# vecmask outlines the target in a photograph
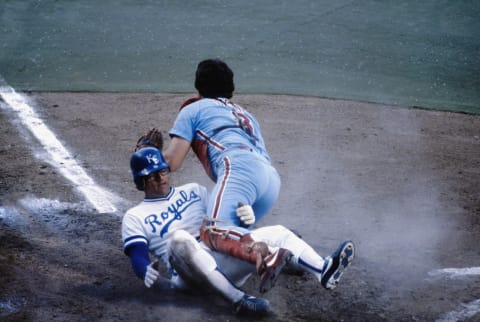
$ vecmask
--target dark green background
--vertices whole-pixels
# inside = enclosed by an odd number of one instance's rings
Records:
[[[221,57],[234,69],[238,93],[262,93],[318,96],[476,113],[480,112],[480,1],[453,1],[437,0],[415,1],[362,1],[288,0],[234,1],[58,0],[0,0],[0,74],[11,87],[26,91],[116,91],[193,92],[193,74],[199,60],[210,57]]]

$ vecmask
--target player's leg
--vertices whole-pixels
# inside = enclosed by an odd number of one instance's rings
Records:
[[[261,171],[256,174],[252,172],[252,162],[259,162],[262,167],[269,164],[248,156],[235,154],[224,158],[216,173],[219,175],[217,183],[212,191],[207,209],[207,214],[212,220],[207,225],[203,225],[201,231],[201,239],[209,248],[256,264],[260,279],[259,292],[266,292],[273,286],[281,270],[284,266],[290,254],[287,250],[278,248],[269,253],[267,246],[252,239],[249,230],[240,226],[240,221],[236,214],[239,201],[245,204],[254,204],[257,199],[259,190],[265,195],[265,200],[262,204],[271,208],[278,194],[280,180],[272,180],[276,189],[271,189],[272,193],[268,197],[266,192],[271,184],[267,171]]]
[[[255,219],[257,223],[266,215],[271,211],[276,202],[278,198],[281,186],[281,182],[280,178],[276,169],[269,164],[265,163],[261,163],[262,168],[261,170],[262,176],[256,175],[257,185],[256,183],[257,195],[256,199],[251,205],[253,209],[255,214]]]
[[[170,241],[169,254],[169,261],[171,265],[178,273],[183,280],[192,285],[206,285],[215,290],[234,305],[235,312],[266,313],[269,309],[269,305],[268,301],[260,298],[256,298],[247,294],[233,285],[223,273],[218,268],[214,258],[204,249],[199,244],[187,231],[179,230],[173,233]]]
[[[211,250],[202,242],[200,242],[201,247],[203,247],[215,260],[218,266],[222,272],[234,285],[241,288],[256,271],[255,264],[250,263],[246,261],[236,258],[226,254]]]
[[[212,191],[207,210],[207,216],[220,220],[218,226],[227,225],[243,226],[236,214],[236,209],[239,203],[252,206],[256,217],[256,222],[258,222],[267,214],[271,211],[278,197],[280,191],[281,181],[277,171],[265,160],[260,159],[255,153],[244,155],[233,154],[224,157],[218,168],[218,180]]]
[[[201,239],[206,246],[211,249],[246,261],[256,265],[257,272],[260,277],[259,289],[262,294],[271,289],[274,285],[281,271],[288,261],[291,255],[289,251],[283,248],[276,247],[271,249],[262,241],[255,240],[250,233],[244,234],[235,227],[222,227],[210,226],[204,221],[200,230],[200,235]]]
[[[309,245],[290,230],[280,225],[264,227],[254,230],[252,233],[255,239],[264,241],[270,246],[286,248],[293,254],[289,264],[295,268],[314,274],[325,288],[332,289],[337,285],[344,271],[351,263],[355,255],[354,244],[350,241],[342,242],[337,249],[331,256],[324,258],[320,255]]]
[[[233,159],[229,156],[225,156],[217,169],[218,179],[210,194],[207,209],[207,216],[219,221],[215,223],[218,226],[235,226],[242,227],[242,223],[236,215],[236,210],[239,202],[251,205],[257,196],[254,181],[245,170],[243,164],[236,159]]]
[[[207,208],[207,212],[208,220],[203,223],[200,236],[202,240],[210,249],[256,264],[258,269],[261,265],[264,257],[268,255],[268,247],[265,243],[258,244],[251,238],[250,232],[247,228],[241,227],[241,223],[239,219],[236,215],[236,211],[239,202],[255,199],[255,190],[251,179],[246,179],[243,175],[244,170],[238,161],[233,162],[229,156],[225,156],[217,171],[218,180],[211,193]]]

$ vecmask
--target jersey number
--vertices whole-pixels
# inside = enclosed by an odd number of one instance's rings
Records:
[[[249,118],[244,114],[240,112],[236,111],[234,111],[232,112],[237,121],[239,127],[249,135],[249,136],[254,137],[254,129]]]

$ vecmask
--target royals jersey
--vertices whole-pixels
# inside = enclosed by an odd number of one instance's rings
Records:
[[[262,157],[270,161],[257,120],[251,114],[241,107],[224,98],[212,99],[205,98],[197,101],[185,107],[180,111],[174,124],[170,132],[170,136],[176,136],[191,142],[192,148],[203,165],[208,175],[216,182],[217,177],[215,165],[219,162],[224,152],[231,148],[239,148],[259,152],[256,154],[252,154],[252,157]]]
[[[124,216],[122,224],[122,238],[124,242],[124,251],[134,245],[141,243],[146,244],[151,252],[161,259],[168,266],[167,250],[168,252],[168,241],[172,233],[176,230],[182,229],[187,231],[195,237],[199,237],[199,231],[203,218],[206,213],[206,207],[208,195],[206,188],[196,183],[191,183],[177,187],[172,187],[168,195],[164,198],[152,199],[146,199],[136,206],[128,210]]]

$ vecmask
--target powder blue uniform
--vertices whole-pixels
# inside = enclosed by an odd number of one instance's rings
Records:
[[[212,192],[208,205],[207,212],[210,217],[222,220],[217,226],[231,225],[240,226],[241,222],[237,217],[235,212],[239,202],[251,205],[258,221],[271,210],[278,197],[281,183],[280,178],[275,168],[271,164],[257,120],[246,110],[225,98],[212,99],[204,98],[184,107],[179,113],[175,122],[170,132],[170,136],[176,136],[191,142],[192,149],[197,155],[209,176],[216,184]]]

